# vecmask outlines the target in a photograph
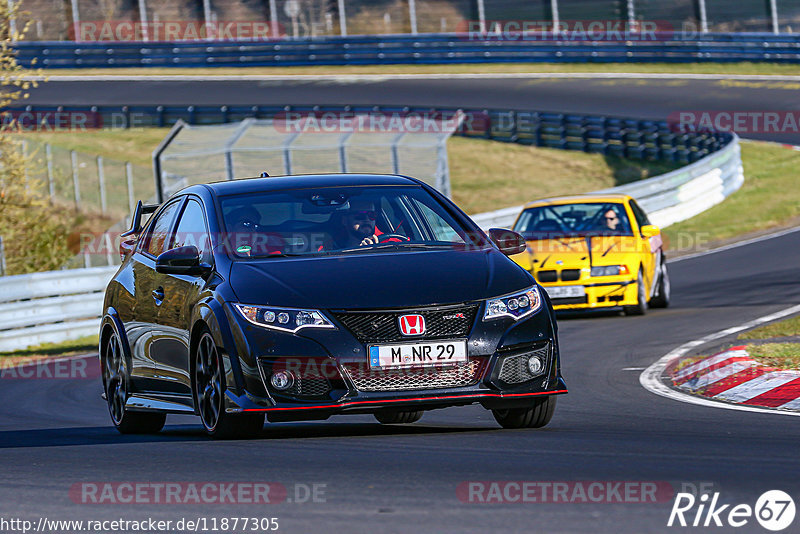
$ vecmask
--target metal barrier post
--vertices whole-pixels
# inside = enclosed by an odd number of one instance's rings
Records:
[[[634,0],[627,0],[627,4],[626,7],[628,23],[632,31],[636,22]]]
[[[702,33],[708,33],[708,25],[706,5],[705,0],[698,0],[699,16],[700,16],[701,30]]]
[[[132,165],[129,161],[125,163],[126,171],[126,175],[127,189],[129,208],[129,213],[133,213],[135,205],[134,189],[133,184],[133,172]]]
[[[344,0],[338,0],[338,12],[339,16],[340,32],[341,36],[347,36],[347,29],[346,18],[345,5]]]
[[[276,0],[269,0],[270,19],[271,29],[271,38],[276,39],[279,37],[278,30],[278,20]]]
[[[486,28],[485,9],[484,0],[477,0],[478,15],[479,21],[479,28],[481,35],[486,35]],[[551,0],[555,3],[558,0]]]
[[[210,29],[212,23],[211,16],[211,11],[210,0],[203,0],[203,5],[204,23],[206,34],[206,40],[213,40]]]
[[[71,7],[74,32],[75,38],[75,42],[81,42],[80,19],[78,3],[78,0],[71,0]]]
[[[104,172],[103,160],[102,156],[97,156],[96,161],[97,162],[98,180],[99,189],[101,206],[101,213],[105,215],[107,211],[107,207],[106,190]]]
[[[142,26],[142,41],[149,41],[149,34],[147,26],[147,16],[145,0],[138,0],[138,5],[140,17],[140,22]]]
[[[411,30],[411,35],[417,35],[417,26],[416,9],[415,0],[408,0],[409,8],[409,14]]]
[[[6,267],[6,263],[4,251],[3,240],[2,236],[0,236],[0,276],[5,276],[7,268]]]
[[[558,0],[551,0],[551,12],[553,24],[553,35],[555,36],[558,32],[558,27],[560,23],[559,9]]]
[[[52,149],[50,143],[45,143],[46,162],[48,183],[51,202],[55,201],[55,186],[53,168]]]
[[[76,209],[81,210],[81,203],[79,181],[78,172],[77,153],[73,149],[70,153],[71,155],[71,163],[73,180],[74,196],[74,200]]]
[[[772,27],[772,32],[775,34],[779,34],[778,11],[777,4],[777,0],[770,0],[770,7]]]

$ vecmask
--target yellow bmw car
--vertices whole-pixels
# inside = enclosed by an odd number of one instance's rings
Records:
[[[631,196],[624,195],[584,195],[540,200],[526,205],[512,228],[526,238],[527,251],[512,257],[518,264],[531,272],[548,293],[556,310],[621,308],[627,315],[642,315],[651,307],[665,307],[669,306],[670,286],[660,229],[650,223],[646,214]]]

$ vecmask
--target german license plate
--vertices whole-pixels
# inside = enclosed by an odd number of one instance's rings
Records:
[[[443,341],[439,342],[422,342],[410,344],[378,345],[369,346],[369,362],[371,368],[404,367],[442,365],[454,364],[467,361],[466,341]]]
[[[557,286],[553,287],[545,287],[546,290],[551,299],[576,298],[585,296],[585,290],[584,286]]]

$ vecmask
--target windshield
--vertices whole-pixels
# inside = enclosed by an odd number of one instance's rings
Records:
[[[609,235],[632,235],[629,219],[622,203],[610,202],[608,203],[582,203],[559,205],[541,206],[527,209],[523,212],[515,225],[514,230],[529,238],[540,239],[562,236]]]
[[[221,197],[221,205],[225,228],[227,248],[238,258],[279,256],[345,254],[366,251],[399,250],[426,248],[463,248],[468,244],[487,246],[481,236],[473,235],[449,214],[439,202],[421,187],[387,187],[383,186],[306,189]]]

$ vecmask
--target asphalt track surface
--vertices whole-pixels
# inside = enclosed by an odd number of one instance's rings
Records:
[[[754,503],[759,494],[773,488],[800,495],[800,418],[722,410],[685,404],[651,394],[638,385],[640,371],[679,344],[796,304],[800,299],[800,232],[671,264],[675,306],[640,317],[596,316],[560,320],[564,375],[571,393],[561,397],[552,423],[542,430],[501,430],[488,412],[477,406],[430,411],[415,425],[382,427],[369,416],[337,416],[326,422],[267,424],[260,439],[240,442],[214,442],[205,437],[196,419],[171,415],[164,433],[152,436],[122,436],[111,428],[98,379],[8,379],[0,387],[0,455],[3,459],[0,516],[59,519],[212,517],[228,515],[280,517],[281,532],[592,532],[665,532],[672,501],[643,504],[478,504],[459,501],[455,490],[464,481],[666,481],[678,492],[684,483],[712,482],[723,503]],[[280,482],[293,494],[295,484],[325,484],[326,502],[264,505],[183,505],[75,504],[68,494],[73,484],[86,481],[173,482],[235,481]],[[756,532],[761,528],[752,523],[743,531]]]
[[[800,80],[751,79],[609,78],[579,78],[554,76],[525,78],[520,76],[498,77],[348,77],[319,79],[312,76],[279,79],[217,80],[200,82],[196,80],[162,80],[118,81],[82,79],[73,81],[53,79],[32,90],[28,104],[67,105],[281,105],[395,105],[514,109],[592,114],[660,120],[682,111],[764,112],[800,110],[800,104],[796,96],[800,86]],[[800,132],[796,131],[746,132],[742,137],[800,144]]]
[[[479,504],[460,501],[455,490],[467,481],[621,481],[668,482],[676,492],[685,484],[711,483],[723,503],[754,503],[765,490],[782,489],[800,501],[800,418],[693,406],[651,394],[639,385],[640,371],[680,344],[800,303],[800,231],[764,241],[670,264],[674,306],[639,317],[604,315],[561,319],[560,324],[564,374],[571,393],[560,398],[552,423],[542,430],[502,430],[482,407],[464,407],[428,412],[420,422],[406,426],[380,426],[369,416],[337,416],[325,422],[267,424],[260,439],[240,442],[214,442],[205,437],[196,418],[170,416],[166,429],[156,436],[121,436],[111,427],[98,379],[0,379],[1,517],[65,519],[165,519],[235,516],[279,517],[282,532],[566,532],[666,532],[672,500],[643,504],[568,503],[550,504]],[[280,482],[294,499],[295,484],[325,484],[325,502],[254,505],[81,504],[68,494],[75,483],[88,482]],[[578,88],[572,97],[546,82],[533,100],[521,88],[502,95],[466,86],[422,94],[390,83],[407,104],[505,106],[544,109],[548,102],[556,109],[647,117],[678,105],[695,109],[715,99],[698,91],[693,102],[662,102],[653,92],[667,90],[648,85],[629,100],[614,85],[582,98]],[[161,98],[157,103],[270,103],[292,95],[291,104],[311,100],[311,91],[300,87],[252,88],[242,83],[232,97],[222,85],[188,92],[168,84],[149,83],[119,93],[111,86],[95,93],[92,84],[82,86],[83,102],[105,93],[106,103]],[[385,93],[391,88],[334,87],[325,103],[388,103],[399,96]],[[791,103],[789,91],[784,102],[775,97],[763,102],[771,109]],[[748,105],[744,89],[724,97]],[[738,532],[764,532],[753,519]],[[61,99],[82,98],[74,90],[61,87]],[[800,532],[799,519],[785,532]],[[44,85],[52,98],[58,95],[51,84]],[[244,99],[243,93],[260,96],[261,100]],[[41,90],[33,99],[44,102]],[[608,108],[592,107],[606,101]]]

